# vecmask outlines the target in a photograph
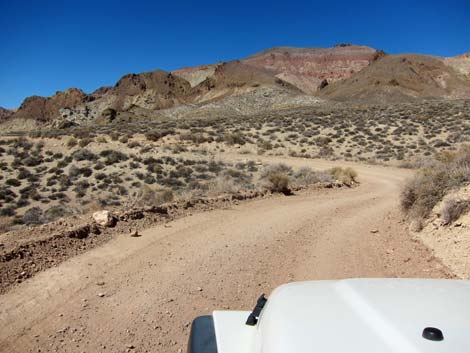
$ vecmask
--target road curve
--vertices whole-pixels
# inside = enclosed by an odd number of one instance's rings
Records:
[[[140,238],[118,236],[105,245],[73,258],[26,281],[0,297],[0,352],[185,352],[190,322],[194,316],[209,313],[215,309],[250,309],[261,292],[269,294],[274,287],[289,281],[354,277],[448,277],[449,273],[422,244],[410,238],[397,210],[399,190],[409,172],[405,170],[340,162],[352,166],[359,172],[361,186],[351,189],[308,191],[290,197],[280,196],[243,203],[230,208],[196,214],[145,230]],[[263,158],[271,162],[281,161],[296,166],[311,166],[318,169],[331,167],[335,162],[298,159]]]

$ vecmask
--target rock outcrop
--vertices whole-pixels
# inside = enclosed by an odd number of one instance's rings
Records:
[[[43,122],[49,121],[59,116],[59,110],[63,108],[76,106],[84,103],[88,100],[86,94],[79,89],[72,88],[62,92],[57,92],[54,96],[50,97],[31,96],[25,99],[17,111],[12,116],[13,118],[26,119],[32,119]]]
[[[117,220],[115,216],[109,211],[105,210],[101,210],[93,213],[92,217],[95,223],[100,226],[105,227],[111,227],[115,225]]]

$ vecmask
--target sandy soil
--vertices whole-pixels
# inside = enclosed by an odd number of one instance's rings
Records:
[[[119,236],[102,246],[75,257],[22,283],[0,298],[0,352],[185,352],[191,319],[196,316],[209,313],[215,309],[250,309],[261,292],[268,293],[275,287],[288,281],[353,277],[449,277],[453,276],[421,243],[410,237],[397,209],[399,187],[410,171],[373,166],[354,165],[360,176],[361,184],[358,188],[309,192],[287,197],[281,196],[244,203],[230,208],[195,214],[142,232],[142,237]],[[315,168],[327,168],[336,163],[295,159],[283,160],[294,165],[310,165]]]

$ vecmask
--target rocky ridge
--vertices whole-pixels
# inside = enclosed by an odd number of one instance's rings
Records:
[[[340,44],[330,48],[304,48],[282,47],[268,49],[241,60],[179,69],[172,72],[158,70],[137,74],[126,74],[112,87],[101,87],[89,95],[78,89],[72,88],[49,97],[27,97],[16,112],[0,108],[0,118],[4,129],[28,129],[46,124],[60,128],[91,123],[109,123],[117,117],[132,119],[136,117],[149,119],[161,116],[199,116],[207,112],[240,115],[268,109],[282,109],[287,106],[303,106],[327,100],[360,102],[365,104],[390,103],[420,99],[457,99],[470,97],[470,53],[448,59],[422,55],[388,55],[381,51],[365,46]]]

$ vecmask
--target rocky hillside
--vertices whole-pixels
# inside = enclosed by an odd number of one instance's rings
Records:
[[[395,55],[384,57],[347,79],[327,86],[319,92],[319,97],[341,101],[357,101],[363,103],[388,103],[412,101],[418,98],[439,98],[454,99],[470,97],[470,81],[452,67],[446,64],[445,59],[422,55]]]
[[[283,47],[271,48],[255,54],[238,62],[268,72],[273,75],[309,94],[316,92],[323,81],[330,83],[347,78],[366,67],[373,61],[386,54],[369,47],[346,44],[341,44],[331,48],[305,48]],[[194,86],[212,76],[218,65],[214,64],[185,68],[173,71],[173,73],[188,80]]]
[[[445,58],[444,61],[445,64],[451,67],[458,73],[464,76],[465,76],[466,79],[470,80],[470,53],[467,53],[462,55],[453,57]]]
[[[68,126],[72,123],[79,124],[99,119],[101,123],[112,120],[117,116],[121,114],[128,116],[138,115],[144,117],[154,116],[158,111],[174,107],[193,107],[198,104],[209,103],[232,96],[237,96],[250,93],[252,97],[263,99],[263,94],[252,94],[251,91],[270,89],[280,93],[287,92],[297,95],[303,94],[298,88],[276,77],[271,72],[246,65],[238,61],[213,65],[207,76],[196,75],[199,84],[191,83],[183,77],[161,70],[137,74],[129,74],[124,76],[112,87],[102,87],[90,94],[86,94],[82,91],[74,88],[63,92],[59,92],[51,97],[44,97],[34,96],[26,98],[18,110],[11,115],[11,119],[19,119],[19,121],[30,120],[40,123],[52,123],[58,126]]]
[[[276,76],[298,87],[307,93],[314,93],[320,86],[322,82],[330,83],[345,79],[367,67],[372,61],[385,54],[372,48],[365,46],[359,46],[347,44],[341,44],[331,48],[304,48],[282,47],[269,49],[256,54],[243,60],[244,63],[251,66],[270,70],[276,74]]]
[[[2,107],[0,107],[0,122],[9,118],[9,117],[13,112],[10,110],[6,109]]]
[[[22,119],[34,119],[40,121],[48,121],[56,117],[59,113],[59,109],[67,107],[74,107],[87,101],[87,95],[82,91],[73,87],[63,92],[57,92],[54,96],[50,97],[31,96],[26,98],[16,112],[11,117]]]

